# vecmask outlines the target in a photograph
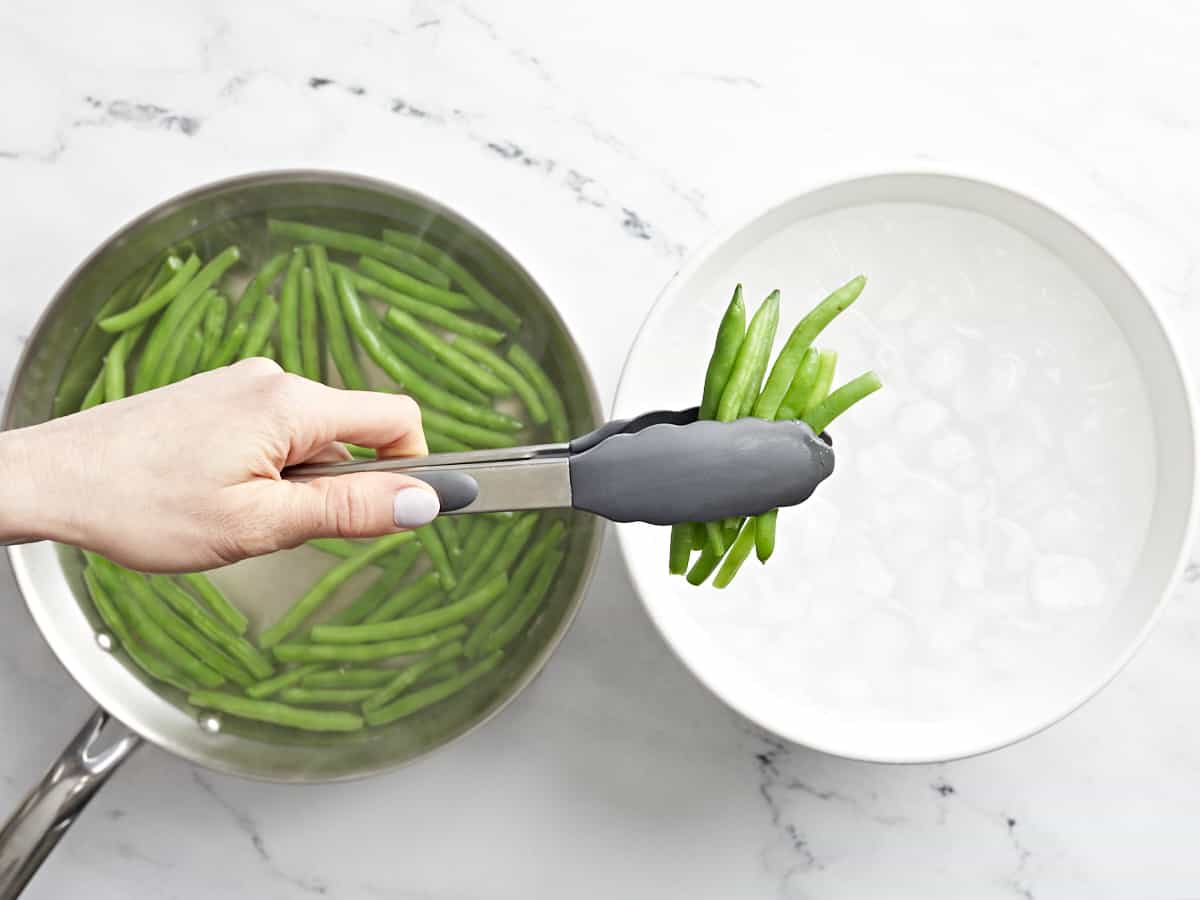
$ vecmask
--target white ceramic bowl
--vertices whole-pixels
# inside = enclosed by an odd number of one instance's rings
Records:
[[[878,264],[886,276],[872,280],[859,303],[818,341],[850,357],[839,381],[870,365],[880,368],[886,390],[833,426],[839,468],[808,505],[779,516],[780,550],[764,569],[751,559],[728,592],[695,587],[667,574],[667,529],[629,523],[616,533],[648,612],[668,644],[699,679],[735,710],[784,738],[843,757],[886,762],[934,762],[985,752],[1033,734],[1078,707],[1116,674],[1146,636],[1176,582],[1192,533],[1197,487],[1194,407],[1184,366],[1150,299],[1119,263],[1084,231],[1057,213],[1016,191],[969,178],[933,173],[892,173],[830,183],[769,209],[696,255],[674,278],[651,310],[630,352],[617,393],[615,416],[695,404],[722,309],[735,282],[746,282],[748,305],[778,286],[785,298],[780,337],[825,289]],[[1001,570],[994,544],[985,542],[984,576],[948,582],[936,572],[938,607],[914,611],[901,602],[891,623],[879,630],[898,594],[889,587],[910,576],[867,551],[866,562],[831,574],[805,544],[806,521],[837,521],[839,500],[880,468],[878,448],[914,423],[901,408],[932,384],[949,393],[928,407],[947,414],[929,430],[932,474],[949,502],[997,490],[997,474],[1016,457],[985,454],[979,467],[954,461],[954,446],[970,447],[970,410],[951,401],[954,377],[967,378],[1016,335],[1013,367],[1039,366],[1038,394],[1027,401],[1060,406],[1045,442],[1053,448],[1072,434],[1084,455],[1064,475],[1073,507],[1044,511],[1013,528],[1025,536],[1005,577],[1032,586],[1011,615],[987,573]],[[1103,344],[1126,361],[1125,400],[1107,400],[1103,382],[1088,396],[1086,423],[1070,364],[1060,373],[1050,362],[1062,354],[1084,360],[1090,344]],[[1126,574],[1112,583],[1079,579],[1080,557],[1044,554],[1037,540],[1072,539],[1071,515],[1083,514],[1076,531],[1106,535]],[[856,684],[853,660],[831,659],[828,679],[817,664],[826,627],[843,641],[861,625],[876,683],[881,665],[912,694]],[[1089,464],[1136,467],[1123,511],[1105,516],[1111,473],[1087,471]],[[980,623],[987,619],[1024,661],[1012,671],[987,661],[988,648],[1002,646]],[[1004,286],[1029,286],[1032,295],[980,307],[977,293]],[[966,337],[921,347],[917,336],[924,327],[961,329]],[[873,509],[859,495],[854,521],[841,523],[837,540],[848,540]],[[971,555],[971,537],[938,532],[947,554]],[[1047,427],[1000,403],[1015,432]],[[955,323],[955,296],[974,298],[970,322]],[[931,551],[919,525],[908,525],[895,535]],[[1040,333],[1035,322],[1061,315],[1060,332]],[[1062,471],[1061,449],[1034,469]],[[1011,643],[1018,619],[1030,631],[1027,643]],[[935,712],[923,708],[921,684],[938,698]],[[967,688],[958,671],[971,671],[984,689]],[[997,236],[996,259],[982,251],[992,230]],[[927,285],[931,272],[946,272],[950,284]],[[863,689],[892,699],[863,701]],[[780,669],[791,658],[802,678]],[[880,481],[880,516],[889,485]],[[1089,331],[1080,336],[1071,315]],[[850,607],[858,618],[838,619]]]

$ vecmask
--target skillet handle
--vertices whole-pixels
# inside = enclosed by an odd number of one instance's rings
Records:
[[[94,794],[141,743],[141,738],[110,717],[106,711],[97,709],[0,831],[0,900],[12,900],[21,894],[29,881]],[[115,739],[101,747],[106,732]]]

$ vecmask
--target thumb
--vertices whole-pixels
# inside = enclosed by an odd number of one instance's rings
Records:
[[[280,507],[273,518],[282,538],[289,543],[298,543],[317,537],[367,538],[424,526],[436,517],[440,508],[438,496],[426,483],[405,475],[379,472],[351,474],[319,478],[306,483],[278,482]]]

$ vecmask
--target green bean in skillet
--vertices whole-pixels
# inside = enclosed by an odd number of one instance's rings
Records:
[[[458,582],[453,569],[450,563],[448,553],[437,532],[431,525],[425,525],[412,532],[421,543],[430,559],[435,570],[439,573],[441,580],[441,587],[446,591],[452,591]]]
[[[506,572],[498,572],[460,600],[426,613],[353,626],[338,626],[318,625],[313,629],[312,636],[315,642],[325,644],[366,644],[428,634],[458,624],[475,615],[503,593],[509,581]]]
[[[386,558],[383,570],[371,586],[364,591],[348,605],[329,618],[327,625],[355,625],[365,620],[399,588],[400,584],[409,573],[415,560],[423,550],[417,541],[405,545],[390,558]]]
[[[429,430],[453,439],[476,449],[487,449],[517,446],[517,439],[512,435],[492,429],[461,422],[450,416],[433,409],[423,409],[422,414],[423,425]]]
[[[343,270],[337,278],[337,289],[342,302],[342,311],[351,330],[360,344],[377,365],[419,402],[458,418],[466,423],[499,430],[520,431],[522,423],[489,407],[472,404],[421,377],[409,366],[393,354],[383,341],[371,316],[364,308],[348,276]]]
[[[273,296],[268,294],[260,302],[254,319],[248,331],[244,342],[238,353],[238,359],[245,359],[263,355],[268,344],[278,315],[278,305]]]
[[[158,626],[196,659],[229,680],[246,688],[256,681],[248,672],[214,644],[202,636],[200,632],[175,614],[152,588],[146,578],[137,573],[125,572],[124,584],[137,599],[141,607]]]
[[[179,576],[180,580],[198,594],[214,617],[236,635],[244,635],[248,627],[248,621],[245,615],[224,596],[218,588],[202,573],[187,573]]]
[[[377,692],[375,688],[315,688],[291,687],[283,690],[280,694],[280,700],[285,703],[299,705],[341,705],[361,703]]]
[[[105,401],[110,402],[121,399],[126,395],[126,372],[129,359],[146,329],[149,323],[144,322],[121,333],[105,357],[104,368],[105,387],[104,389]]]
[[[250,322],[241,321],[233,324],[223,338],[214,353],[206,362],[206,369],[213,369],[225,366],[233,362],[245,341],[250,328]]]
[[[378,455],[376,450],[347,442],[342,443],[353,458],[365,460],[377,459]]]
[[[533,544],[511,573],[508,586],[503,596],[485,610],[466,642],[466,655],[471,658],[477,657],[486,639],[508,616],[521,599],[544,559],[557,548],[565,532],[565,527],[561,520],[555,520]]]
[[[325,572],[287,612],[275,623],[263,631],[259,638],[259,645],[264,648],[271,648],[297,629],[307,618],[329,599],[331,594],[357,572],[414,538],[413,532],[403,532],[379,538],[364,546],[361,552],[355,556],[343,560]]]
[[[416,685],[426,685],[448,679],[458,674],[460,670],[460,668],[457,660],[452,660],[434,666],[423,673],[416,681]]]
[[[138,643],[129,627],[122,618],[110,596],[108,590],[96,568],[89,565],[84,571],[84,579],[95,608],[110,635],[136,665],[151,677],[186,692],[196,689],[195,683],[191,681],[178,669],[147,650]]]
[[[468,444],[426,428],[425,435],[428,447],[430,453],[452,453],[468,451],[472,449]]]
[[[343,558],[347,558],[355,556],[362,551],[365,544],[341,538],[316,538],[308,541],[307,545],[313,548],[329,554]]]
[[[324,247],[315,244],[308,247],[308,255],[314,278],[316,294],[323,324],[326,346],[345,387],[355,390],[367,389],[367,383],[349,340],[340,302]]]
[[[564,550],[553,550],[542,562],[527,591],[508,618],[483,641],[482,652],[487,653],[503,648],[525,629],[529,622],[533,619],[548,593],[565,555]]]
[[[446,595],[443,593],[432,593],[407,611],[407,614],[411,616],[419,615],[435,609],[441,606]]]
[[[475,554],[466,558],[466,566],[458,580],[458,586],[452,595],[457,597],[465,590],[469,590],[478,579],[488,570],[493,560],[499,552],[506,539],[508,528],[497,527],[488,534],[486,539]]]
[[[204,348],[204,334],[198,329],[193,329],[184,340],[174,369],[169,379],[170,382],[180,381],[191,376],[197,371]]]
[[[449,331],[467,336],[486,344],[493,345],[501,342],[505,336],[502,331],[464,317],[439,305],[411,297],[393,289],[359,272],[352,272],[351,276],[357,289],[365,295],[374,297],[411,315]]]
[[[119,584],[121,589],[114,594],[114,600],[123,619],[129,623],[134,633],[152,650],[195,682],[206,687],[218,687],[226,680],[222,675],[194,656],[163,629],[153,617],[147,607],[158,602],[142,581],[143,591],[135,587],[140,576],[119,569]]]
[[[481,405],[487,405],[491,402],[488,396],[456,372],[442,365],[437,359],[410,343],[403,337],[390,328],[380,327],[377,332],[383,340],[386,346],[403,362],[429,381],[456,394],[469,402]]]
[[[436,571],[429,571],[411,583],[400,588],[388,596],[386,600],[361,620],[362,625],[369,625],[393,619],[405,613],[424,599],[441,591],[442,576]],[[316,633],[317,629],[323,626],[315,626],[312,636],[314,640],[320,640]],[[336,627],[340,627],[340,623],[331,623]],[[348,623],[346,627],[357,627]]]
[[[392,290],[415,299],[434,304],[448,310],[460,312],[476,312],[478,307],[468,295],[451,290],[445,285],[438,285],[420,280],[392,266],[368,257],[364,257],[359,259],[359,268],[362,275]]]
[[[256,683],[245,689],[246,695],[251,698],[260,699],[275,695],[282,690],[297,684],[310,675],[315,674],[323,669],[324,665],[320,663],[311,663],[286,670],[270,678]]]
[[[364,688],[375,689],[383,686],[395,678],[398,670],[391,668],[369,668],[331,669],[306,675],[301,681],[301,686],[308,689],[359,689]]]
[[[150,382],[150,389],[161,387],[176,380],[175,375],[180,359],[192,341],[192,334],[200,329],[210,301],[217,295],[215,291],[209,290],[204,293],[188,310],[180,320],[175,331],[166,342],[157,370]]]
[[[444,700],[461,691],[496,667],[501,661],[503,654],[497,651],[459,674],[418,691],[407,694],[387,705],[363,712],[367,723],[372,726],[382,725],[413,714],[424,708]]]
[[[571,436],[563,401],[544,370],[525,349],[515,343],[508,347],[507,358],[513,365],[534,387],[539,397],[547,410],[552,438],[556,441],[568,441]]]
[[[377,710],[389,703],[436,668],[456,659],[463,653],[462,642],[456,641],[442,647],[425,657],[412,663],[401,670],[393,672],[393,676],[383,685],[370,691],[369,696],[362,701],[363,712]]]
[[[715,417],[717,421],[727,422],[737,420],[748,396],[757,396],[758,384],[754,379],[757,372],[760,380],[768,362],[779,316],[779,291],[773,291],[760,306],[753,317],[738,351],[736,359],[717,407]]]
[[[497,525],[495,521],[479,515],[474,515],[467,519],[466,523],[471,529],[463,535],[463,555],[464,565],[469,565],[479,554],[494,529]]]
[[[90,409],[105,402],[106,397],[105,393],[106,385],[105,372],[103,367],[95,378],[84,397],[80,406],[80,411]]]
[[[161,372],[162,357],[167,351],[182,321],[216,281],[240,259],[240,250],[235,246],[230,246],[204,265],[167,306],[147,339],[139,364],[135,382],[135,392],[139,393],[149,389]]]
[[[188,695],[188,702],[193,706],[215,710],[241,718],[270,723],[306,731],[329,732],[346,732],[360,730],[365,722],[358,714],[341,711],[309,710],[271,701],[251,699],[213,691],[197,691]]]
[[[229,301],[218,292],[210,301],[205,313],[203,326],[204,346],[199,363],[198,371],[206,371],[212,368],[211,362],[216,356],[220,348],[229,314]]]
[[[751,518],[746,520],[722,562],[713,583],[715,588],[724,588],[729,584],[756,545],[756,518]]]
[[[846,383],[831,393],[813,407],[805,412],[803,418],[817,434],[821,433],[839,416],[855,404],[883,386],[875,372],[867,372]]]
[[[512,393],[511,388],[495,374],[479,364],[448,342],[423,326],[413,317],[404,311],[395,308],[387,310],[386,322],[403,334],[449,369],[453,371],[492,397],[505,397]]]
[[[541,425],[549,421],[549,413],[537,389],[518,369],[493,350],[469,338],[457,337],[453,345],[465,354],[492,371],[516,393],[526,408],[533,423]]]
[[[795,327],[777,356],[769,377],[754,403],[752,413],[757,418],[774,419],[805,354],[817,336],[832,322],[834,318],[846,309],[860,296],[866,283],[865,277],[859,275],[830,294],[801,319]]]
[[[498,529],[505,536],[495,555],[487,559],[477,575],[472,576],[470,569],[462,576],[454,599],[459,599],[476,586],[481,579],[496,571],[507,571],[523,550],[538,523],[539,517],[537,513],[527,513],[518,517],[510,528]]]
[[[316,298],[315,278],[311,269],[306,266],[301,270],[300,280],[299,303],[300,350],[302,374],[308,379],[320,382],[323,376],[323,356],[321,336],[320,315]]]
[[[205,611],[194,597],[173,580],[165,576],[150,576],[152,586],[178,616],[216,647],[238,663],[257,680],[266,679],[274,673],[274,668],[268,659],[246,639],[232,633]]]
[[[369,662],[423,653],[437,648],[451,641],[460,639],[466,632],[466,626],[456,625],[439,631],[408,638],[365,644],[303,644],[291,643],[274,645],[273,652],[278,660],[285,662]]]
[[[281,253],[274,256],[264,265],[247,285],[234,308],[230,326],[231,330],[243,323],[248,327],[255,317],[259,303],[270,291],[271,287],[288,262],[288,253]]]
[[[268,229],[271,234],[289,238],[302,243],[309,243],[348,253],[359,254],[384,261],[423,280],[427,284],[442,288],[448,287],[450,280],[446,275],[416,255],[379,240],[360,234],[293,221],[268,218]]]
[[[520,328],[521,318],[490,291],[463,266],[451,256],[418,236],[386,228],[383,232],[384,241],[407,250],[427,260],[450,276],[472,300],[479,309],[490,315],[514,333]]]
[[[453,519],[447,516],[438,516],[432,523],[449,555],[452,559],[461,555],[462,549],[456,525]]]
[[[132,306],[119,313],[100,319],[97,324],[103,330],[111,333],[124,331],[147,321],[170,303],[196,274],[200,268],[200,259],[192,254],[185,262],[173,256],[168,259],[167,266],[172,268],[172,275],[164,284]]]
[[[280,364],[285,371],[297,374],[303,374],[301,355],[300,314],[300,285],[301,273],[305,266],[304,250],[298,247],[293,249],[289,260],[280,294],[278,325]]]

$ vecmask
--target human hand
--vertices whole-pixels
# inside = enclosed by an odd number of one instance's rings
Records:
[[[91,549],[123,565],[145,571],[189,571],[206,569],[297,545],[313,537],[370,537],[427,524],[439,510],[437,495],[422,481],[394,473],[358,473],[295,483],[280,478],[285,465],[351,458],[339,440],[375,448],[385,458],[427,454],[418,406],[407,396],[360,391],[342,391],[286,373],[267,359],[251,359],[158,389],[25,429],[0,433],[0,540],[50,539]]]

